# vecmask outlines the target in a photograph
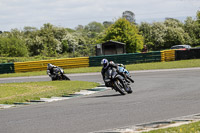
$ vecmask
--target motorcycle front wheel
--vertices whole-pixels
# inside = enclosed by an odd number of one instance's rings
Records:
[[[132,92],[132,89],[129,85],[128,88],[129,86],[129,91],[126,92],[129,94],[133,93]]]

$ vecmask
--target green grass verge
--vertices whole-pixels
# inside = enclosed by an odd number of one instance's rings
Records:
[[[194,123],[188,124],[177,127],[168,128],[164,129],[155,130],[147,132],[142,132],[145,133],[200,133],[200,122],[196,122]]]
[[[200,59],[195,59],[191,60],[183,60],[179,61],[163,62],[146,63],[136,64],[126,65],[126,66],[129,71],[139,70],[143,70],[160,69],[164,69],[181,68],[187,68],[196,67],[200,67]],[[95,72],[99,72],[101,71],[101,67],[85,67],[87,68],[82,68],[66,69],[64,70],[66,74],[73,73],[86,73]],[[46,75],[46,71],[37,71],[39,72],[34,72],[18,73],[4,74],[0,74],[0,78],[13,77],[31,76],[33,76]]]
[[[37,100],[41,98],[48,98],[54,96],[58,96],[67,95],[81,90],[93,88],[99,85],[98,83],[89,82],[81,81],[47,81],[43,82],[35,82],[15,83],[4,83],[0,84],[0,104],[11,104],[15,102],[25,102],[31,100]]]
[[[184,60],[178,61],[164,62],[148,63],[139,64],[131,65],[127,65],[127,69],[130,70],[144,70],[159,69],[166,69],[181,68],[185,68],[200,67],[200,59],[194,59],[192,60]]]
[[[0,63],[7,63],[20,62],[33,61],[48,60],[62,58],[68,58],[66,57],[46,57],[40,56],[37,56],[33,57],[0,57]]]

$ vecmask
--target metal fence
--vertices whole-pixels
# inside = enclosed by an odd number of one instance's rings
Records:
[[[157,52],[141,53],[133,53],[125,54],[113,55],[97,56],[89,57],[89,66],[98,66],[102,65],[100,63],[103,58],[105,58],[109,60],[110,61],[114,61],[115,63],[130,64],[140,63],[151,62],[157,62],[161,61],[161,52],[159,51],[155,51]]]
[[[1,64],[0,65],[0,74],[7,73],[14,73],[14,64],[12,63],[3,63]]]
[[[179,60],[192,59],[200,59],[200,48],[190,48],[192,49],[184,50],[176,50],[175,55],[175,60]]]

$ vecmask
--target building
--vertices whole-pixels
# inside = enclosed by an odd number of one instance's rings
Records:
[[[126,47],[125,43],[123,43],[115,41],[110,40],[110,41],[100,44],[97,44],[96,49],[96,56],[105,55],[121,54],[126,53]]]

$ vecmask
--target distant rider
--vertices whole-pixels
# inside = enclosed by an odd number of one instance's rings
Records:
[[[48,63],[47,68],[47,74],[52,77],[52,76],[56,76],[54,73],[54,69],[58,67],[54,65],[53,65],[50,63]]]

